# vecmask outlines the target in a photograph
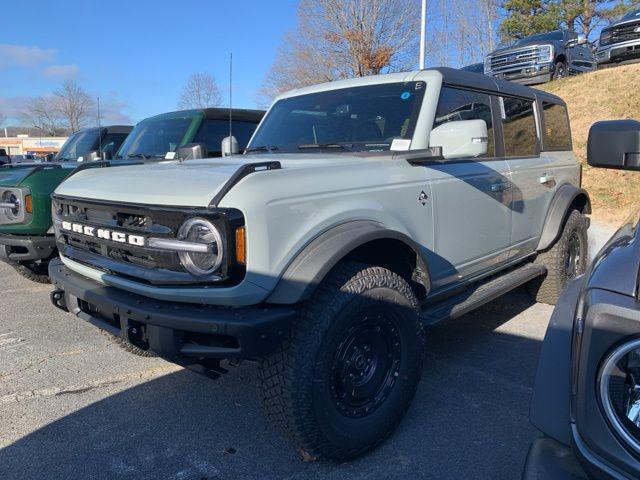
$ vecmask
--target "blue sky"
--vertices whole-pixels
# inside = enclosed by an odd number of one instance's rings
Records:
[[[229,52],[234,52],[234,106],[250,108],[256,105],[256,95],[265,73],[271,64],[283,35],[295,25],[297,0],[190,0],[168,1],[133,0],[125,1],[70,0],[58,1],[31,0],[27,9],[23,2],[6,2],[2,9],[3,27],[0,31],[0,111],[10,117],[28,97],[44,95],[54,90],[67,78],[73,78],[93,96],[100,96],[102,105],[109,108],[107,121],[138,121],[149,115],[175,109],[181,89],[190,73],[203,70],[214,75],[226,99],[229,86]]]

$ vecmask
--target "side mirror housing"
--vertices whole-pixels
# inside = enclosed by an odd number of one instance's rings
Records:
[[[587,160],[589,165],[595,167],[640,171],[640,122],[633,120],[598,121],[590,127],[587,148]]]
[[[223,157],[239,153],[239,146],[237,141],[234,136],[230,136],[223,138],[221,145],[221,151]]]
[[[113,154],[111,150],[103,150],[101,156],[101,160],[109,160],[113,159]]]
[[[176,154],[175,158],[181,161],[191,160],[198,159],[207,158],[207,154],[208,152],[206,144],[202,142],[197,143],[192,143],[186,144],[178,148]]]
[[[443,158],[447,159],[454,158],[475,158],[486,154],[488,150],[488,136],[487,125],[485,121],[480,119],[473,120],[451,121],[443,124],[433,129],[430,134],[430,147],[441,147]]]
[[[583,45],[587,43],[587,39],[585,35],[583,34],[578,34],[577,41],[577,45]]]
[[[100,160],[100,152],[97,150],[93,151],[91,151],[82,157],[78,157],[78,161],[85,161],[83,162],[91,161],[95,161]],[[82,160],[79,159],[82,158]]]
[[[46,161],[44,162],[52,162],[54,160],[55,156],[52,154],[50,153],[46,155],[44,160]]]

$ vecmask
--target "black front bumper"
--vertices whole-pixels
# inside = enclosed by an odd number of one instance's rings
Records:
[[[522,477],[522,480],[583,480],[588,478],[580,464],[572,449],[550,438],[541,438],[534,441],[531,445],[526,461]]]
[[[53,259],[49,266],[49,274],[56,289],[52,294],[53,304],[70,312],[98,327],[122,338],[143,349],[149,348],[162,357],[179,364],[197,363],[207,359],[242,358],[258,358],[272,353],[288,335],[291,323],[297,314],[293,306],[268,306],[233,308],[162,301],[152,299],[98,283],[66,268],[60,259]]]
[[[52,256],[57,249],[54,236],[32,236],[20,235],[0,234],[0,260],[19,262],[23,262],[47,259]]]

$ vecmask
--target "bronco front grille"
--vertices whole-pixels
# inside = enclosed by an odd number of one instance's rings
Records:
[[[106,239],[60,228],[63,222],[71,222],[98,229],[108,229],[145,238],[161,238],[174,239],[182,223],[189,217],[204,217],[213,222],[223,234],[225,241],[235,236],[227,234],[243,224],[243,217],[237,210],[225,209],[195,209],[167,207],[115,205],[96,201],[86,201],[55,196],[53,200],[53,211],[58,248],[65,257],[103,271],[125,277],[153,284],[191,284],[204,282],[201,278],[194,277],[184,269],[176,252],[156,249],[147,246],[147,242],[142,246],[119,243]],[[225,263],[220,273],[224,283],[241,273],[238,266]],[[236,251],[229,244],[224,251]]]

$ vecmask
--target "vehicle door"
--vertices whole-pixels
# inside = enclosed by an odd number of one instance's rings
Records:
[[[541,155],[541,147],[540,132],[536,102],[533,98],[520,98],[504,96],[499,99],[501,114],[501,126],[505,158],[511,172],[512,194],[511,214],[512,218],[512,230],[510,242],[512,246],[510,256],[515,257],[530,253],[535,250],[539,237],[554,190],[555,182],[549,161],[545,155]]]
[[[508,163],[497,156],[494,130],[496,103],[489,94],[457,87],[443,86],[435,115],[434,128],[452,121],[481,119],[486,122],[488,135],[487,154],[476,158],[448,159],[440,163],[426,167],[432,189],[434,236],[434,248],[428,261],[434,290],[462,278],[467,278],[494,268],[507,259],[511,230],[511,193]]]

